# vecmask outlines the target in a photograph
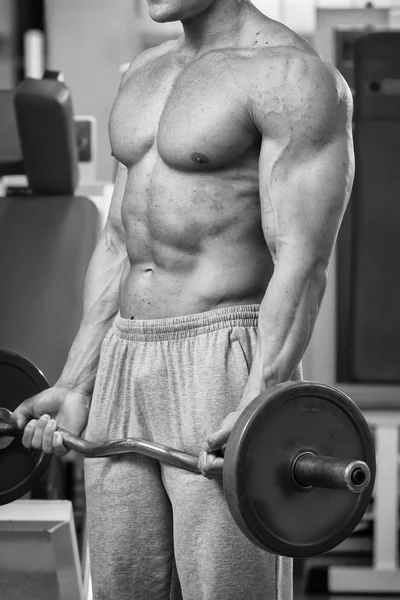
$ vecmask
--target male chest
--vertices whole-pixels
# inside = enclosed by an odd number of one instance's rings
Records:
[[[222,168],[234,163],[255,142],[255,133],[250,125],[247,112],[245,89],[229,69],[223,69],[220,61],[214,61],[208,57],[194,62],[186,67],[180,67],[167,59],[146,67],[133,74],[122,90],[113,108],[110,123],[110,135],[114,156],[129,167],[136,164],[151,151],[156,151],[167,165],[175,169],[186,171]]]

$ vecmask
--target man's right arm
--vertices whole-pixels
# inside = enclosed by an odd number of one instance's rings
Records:
[[[93,391],[99,361],[101,345],[118,311],[119,288],[122,274],[127,260],[125,233],[121,219],[121,206],[126,186],[127,168],[120,164],[118,170],[107,222],[98,242],[90,262],[86,276],[84,290],[83,315],[78,333],[70,350],[67,362],[56,385],[70,388],[91,395]]]

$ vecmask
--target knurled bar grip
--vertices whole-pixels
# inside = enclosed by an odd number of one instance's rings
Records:
[[[293,477],[297,484],[304,488],[321,487],[336,489],[347,489],[355,493],[360,493],[366,489],[370,481],[370,470],[366,463],[361,461],[339,459],[331,457],[318,456],[310,452],[300,454],[293,462],[292,467]],[[88,458],[106,457],[130,453],[139,453],[161,461],[200,474],[198,467],[198,457],[160,444],[135,438],[93,442],[85,440],[59,427],[58,431],[63,435],[63,443],[68,449],[76,451]],[[15,423],[0,421],[0,437],[22,437],[23,433]]]

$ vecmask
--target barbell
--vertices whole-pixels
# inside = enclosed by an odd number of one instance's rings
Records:
[[[249,540],[266,551],[284,556],[304,558],[324,553],[339,545],[352,532],[362,519],[371,498],[376,470],[373,440],[368,424],[354,402],[339,390],[327,385],[310,382],[291,382],[275,386],[255,399],[241,414],[229,438],[224,454],[223,483],[226,500],[233,519]],[[37,450],[27,449],[21,444],[22,433],[10,415],[23,400],[49,388],[45,377],[33,363],[18,354],[0,350],[0,451],[0,505],[16,500],[34,487],[48,467],[52,456]],[[59,428],[66,446],[88,457],[107,457],[128,453],[140,453],[198,474],[198,457],[149,441],[131,438],[90,442]]]

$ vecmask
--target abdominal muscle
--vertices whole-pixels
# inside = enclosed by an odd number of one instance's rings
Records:
[[[200,254],[192,264],[192,268],[184,270],[160,267],[152,263],[131,266],[128,262],[121,281],[120,296],[120,312],[122,317],[128,319],[158,319],[198,313],[221,307],[237,305],[260,304],[265,290],[265,282],[262,277],[254,278],[254,270],[246,264],[240,263],[240,257],[233,253],[231,262],[222,261],[212,253],[206,256]]]
[[[237,305],[260,304],[273,271],[273,263],[262,233],[258,190],[250,178],[230,176],[226,173],[179,173],[157,163],[149,174],[148,169],[136,169],[128,178],[121,214],[125,230],[128,257],[120,283],[120,314],[125,319],[158,319],[198,313],[222,307]]]

